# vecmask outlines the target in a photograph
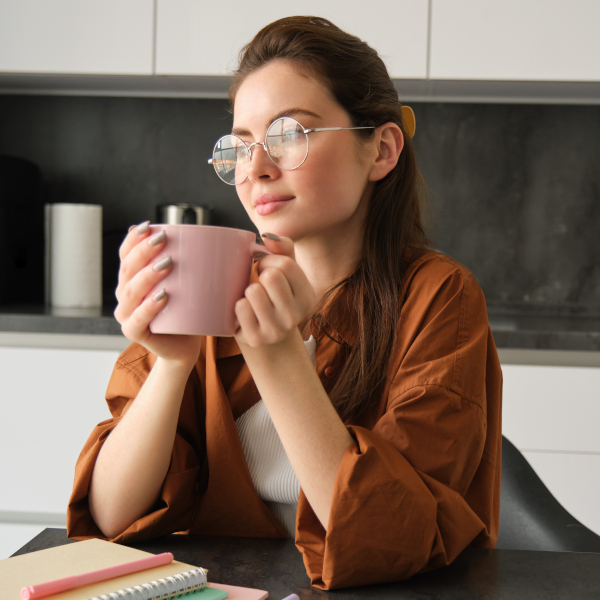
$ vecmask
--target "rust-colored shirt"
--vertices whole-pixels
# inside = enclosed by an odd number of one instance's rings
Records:
[[[475,278],[464,266],[442,253],[430,252],[415,260],[406,272],[398,332],[385,387],[378,406],[358,421],[347,425],[356,443],[345,452],[337,476],[327,532],[323,528],[301,491],[296,524],[296,541],[313,586],[327,589],[397,580],[450,563],[467,545],[494,547],[498,536],[501,456],[501,369],[488,321],[484,296]],[[175,532],[238,536],[287,537],[283,527],[258,497],[249,473],[234,421],[261,398],[234,338],[205,337],[199,359],[185,388],[170,466],[159,499],[152,511],[138,520],[113,541],[125,543]],[[101,445],[135,398],[157,358],[140,345],[131,344],[118,359],[105,396],[113,418],[99,424],[91,434],[76,464],[74,487],[68,510],[68,536],[74,539],[103,536],[90,515],[87,495],[92,472]],[[337,308],[344,302],[324,307],[319,329],[312,332],[317,340],[316,369],[326,391],[331,390],[345,359],[344,344],[356,344],[356,319]]]

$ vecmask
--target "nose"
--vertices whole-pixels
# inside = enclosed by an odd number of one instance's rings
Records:
[[[279,169],[270,158],[267,152],[264,142],[256,142],[249,145],[250,160],[246,168],[246,174],[249,179],[255,182],[262,178],[276,179],[280,173]],[[262,152],[257,151],[256,145],[262,147]]]

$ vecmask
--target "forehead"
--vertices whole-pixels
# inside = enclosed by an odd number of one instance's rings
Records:
[[[285,61],[275,61],[264,66],[247,76],[237,91],[234,107],[234,127],[242,127],[246,128],[263,127],[269,124],[274,116],[284,110],[295,107],[299,107],[315,113],[324,118],[336,113],[344,112],[342,108],[335,100],[327,88],[315,78],[304,74]]]

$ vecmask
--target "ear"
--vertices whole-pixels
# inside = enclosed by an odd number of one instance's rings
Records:
[[[383,179],[396,165],[404,145],[404,140],[402,132],[399,126],[396,123],[390,122],[377,127],[375,134],[375,145],[377,153],[373,164],[370,171],[368,180],[374,182]]]

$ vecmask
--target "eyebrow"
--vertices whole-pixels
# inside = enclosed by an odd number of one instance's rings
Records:
[[[273,123],[276,120],[283,117],[293,117],[299,115],[311,116],[318,119],[322,119],[319,115],[312,111],[305,109],[297,107],[292,108],[284,109],[271,118],[269,124]],[[232,134],[238,136],[251,136],[251,132],[246,129],[238,127],[232,128]]]

